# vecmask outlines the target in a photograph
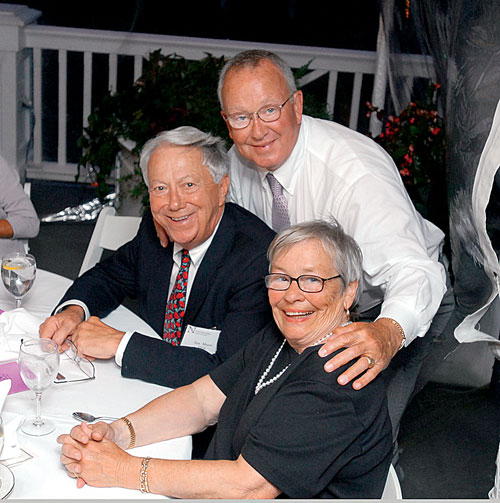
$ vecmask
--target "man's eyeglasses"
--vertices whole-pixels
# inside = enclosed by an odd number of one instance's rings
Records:
[[[323,290],[325,281],[327,281],[341,277],[340,274],[329,278],[324,278],[313,275],[302,275],[296,278],[291,277],[287,274],[279,273],[273,273],[265,276],[265,283],[267,288],[278,291],[285,291],[290,288],[292,281],[296,281],[300,290],[307,293],[318,293]]]
[[[281,110],[292,97],[294,93],[293,93],[280,105],[271,104],[261,107],[258,111],[250,113],[241,113],[227,114],[223,113],[223,117],[233,129],[242,129],[247,127],[255,114],[264,122],[272,122],[278,120],[281,115]]]
[[[81,382],[95,379],[95,368],[93,363],[85,357],[78,355],[78,351],[74,343],[67,338],[60,346],[63,351],[60,355],[60,371],[57,375],[54,381],[55,384],[77,382]]]

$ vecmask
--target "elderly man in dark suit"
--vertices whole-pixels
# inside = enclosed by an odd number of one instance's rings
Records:
[[[269,322],[271,318],[263,278],[267,272],[266,250],[275,233],[250,212],[232,203],[224,204],[229,184],[226,152],[221,140],[191,127],[183,127],[162,133],[145,144],[140,160],[141,168],[150,193],[151,213],[143,218],[137,236],[108,258],[77,279],[64,296],[56,312],[41,325],[39,333],[60,343],[69,336],[82,354],[96,358],[114,358],[121,368],[122,375],[172,387],[188,384],[215,368],[242,347],[248,338]],[[100,319],[118,306],[126,297],[137,298],[139,315],[162,337],[157,339],[136,333],[121,332],[103,323]],[[170,242],[167,248],[162,247],[157,236],[152,215],[166,232]]]

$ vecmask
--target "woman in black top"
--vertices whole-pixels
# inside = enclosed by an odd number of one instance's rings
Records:
[[[111,424],[81,425],[57,440],[63,445],[61,458],[71,476],[78,478],[77,485],[120,486],[182,498],[274,498],[281,495],[293,498],[380,498],[389,468],[392,442],[383,381],[381,376],[361,390],[339,385],[336,380],[345,368],[326,374],[316,348],[333,334],[348,330],[350,309],[357,299],[362,272],[360,251],[353,239],[346,235],[338,224],[315,221],[295,225],[276,236],[269,249],[270,273],[265,279],[275,322],[257,335],[233,358],[193,384],[180,388],[153,401],[138,411]],[[216,422],[217,430],[204,460],[181,461],[132,457],[123,450],[132,444],[141,445],[194,433]],[[361,357],[358,363],[368,369],[375,363],[369,357]]]

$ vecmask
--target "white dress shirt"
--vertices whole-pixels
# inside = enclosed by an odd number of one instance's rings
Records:
[[[364,287],[359,304],[361,313],[383,302],[380,317],[388,317],[398,321],[406,334],[406,345],[416,337],[425,335],[446,291],[445,272],[438,260],[444,236],[441,230],[423,218],[415,209],[405,189],[396,167],[389,155],[378,145],[366,136],[333,122],[303,116],[298,140],[289,158],[273,173],[283,187],[288,204],[291,224],[317,219],[327,220],[332,216],[336,218],[347,233],[355,238],[363,253]],[[272,220],[272,193],[265,177],[267,171],[244,159],[233,145],[230,151],[230,183],[229,200],[247,208],[271,226]]]
[[[206,253],[209,248],[221,221],[222,214],[213,232],[207,240],[198,246],[188,251],[191,261],[188,276],[188,282],[186,290],[186,300],[185,304],[186,308],[188,303],[192,285]],[[183,248],[178,244],[174,242],[173,249],[173,263],[169,285],[169,295],[173,288],[180,268]],[[129,341],[134,332],[132,331],[127,331],[122,338],[115,354],[115,362],[121,367],[124,352]],[[65,306],[72,305],[79,305],[85,311],[85,321],[91,316],[85,303],[78,300],[69,300],[58,306],[55,312],[60,312]]]

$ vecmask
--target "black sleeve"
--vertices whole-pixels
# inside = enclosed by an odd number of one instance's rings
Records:
[[[246,461],[270,482],[288,496],[294,498],[307,498],[314,497],[327,486],[333,477],[354,455],[351,448],[363,430],[355,412],[354,404],[348,394],[331,385],[315,381],[299,380],[284,385],[263,412],[258,422],[252,429],[242,449],[241,453]]]
[[[189,384],[210,372],[234,355],[250,339],[271,320],[271,313],[264,283],[260,274],[255,274],[255,270],[266,271],[267,262],[263,254],[240,273],[227,303],[227,310],[223,320],[216,326],[220,331],[216,353],[212,355],[202,349],[182,346],[176,346],[135,333],[131,338],[124,352],[122,363],[122,373],[123,377],[136,378],[173,388]],[[190,295],[197,295],[194,291]]]
[[[133,298],[137,297],[136,287],[137,259],[140,239],[145,229],[145,222],[143,218],[138,233],[134,239],[121,247],[108,258],[99,263],[75,280],[71,287],[67,290],[59,304],[69,300],[77,299],[85,303],[92,315],[102,318],[118,307],[126,297]]]

